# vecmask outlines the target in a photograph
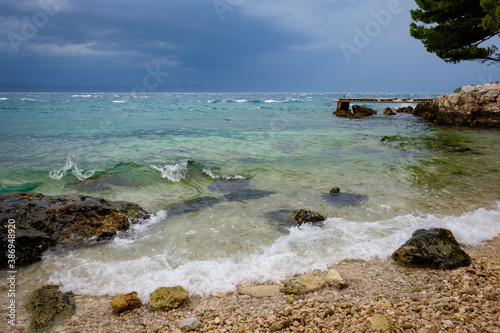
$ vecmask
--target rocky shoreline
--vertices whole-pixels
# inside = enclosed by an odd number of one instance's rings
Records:
[[[53,332],[179,332],[188,319],[197,324],[196,332],[268,332],[272,331],[287,332],[407,332],[428,333],[451,332],[482,332],[493,333],[500,332],[500,238],[496,238],[479,247],[464,249],[471,255],[471,266],[448,270],[409,268],[395,264],[392,259],[378,259],[370,261],[344,260],[333,268],[347,278],[349,286],[342,288],[332,285],[300,295],[288,295],[280,292],[272,296],[260,297],[243,294],[243,290],[251,285],[240,286],[237,292],[206,297],[192,296],[178,308],[166,311],[152,311],[145,305],[116,315],[111,307],[112,296],[75,295],[76,310],[69,321],[55,328]],[[22,276],[17,286],[20,302],[18,309],[16,326],[8,325],[6,315],[0,317],[0,327],[8,328],[4,332],[28,332],[29,323],[23,302],[35,286],[29,276]],[[322,277],[325,272],[314,272],[312,276]],[[6,308],[6,300],[2,297],[0,307]],[[0,292],[5,293],[7,288],[2,284]]]

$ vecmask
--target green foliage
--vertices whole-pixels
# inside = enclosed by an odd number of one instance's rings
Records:
[[[493,45],[487,46],[479,46],[483,43],[500,34],[500,0],[447,0],[443,1],[431,0],[415,0],[420,9],[411,10],[411,15],[414,22],[410,24],[410,32],[413,37],[421,40],[428,51],[435,54],[447,62],[457,63],[464,60],[486,62],[491,64],[500,62],[500,54],[497,47]],[[424,23],[419,26],[416,22]]]
[[[462,87],[459,87],[455,89],[454,92],[455,93],[460,93],[462,89]]]

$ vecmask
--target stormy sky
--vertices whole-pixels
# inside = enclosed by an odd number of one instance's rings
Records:
[[[0,82],[49,86],[127,86],[153,92],[164,86],[194,87],[200,90],[255,92],[420,92],[447,93],[461,85],[500,80],[500,67],[474,63],[449,64],[427,52],[421,42],[409,35],[410,9],[417,7],[414,1],[398,0],[194,0],[0,0]]]

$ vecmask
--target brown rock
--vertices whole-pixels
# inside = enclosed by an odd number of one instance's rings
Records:
[[[189,296],[188,292],[180,286],[176,286],[174,287],[161,287],[156,289],[150,296],[149,301],[149,305],[150,309],[155,310],[168,310],[179,307]]]
[[[326,284],[323,278],[312,275],[299,275],[287,281],[284,286],[284,292],[287,294],[293,294],[298,295],[307,293],[324,288]]]
[[[16,220],[16,265],[26,265],[40,260],[43,253],[49,248],[56,245],[73,246],[84,246],[112,238],[119,231],[123,231],[129,228],[129,213],[140,219],[149,215],[137,205],[123,202],[114,203],[100,198],[76,195],[50,196],[34,193],[0,194],[0,254],[7,256],[7,233],[5,229],[8,219]],[[6,266],[7,260],[0,261],[0,268]]]
[[[117,296],[113,298],[111,302],[111,306],[114,312],[117,314],[121,313],[125,311],[134,309],[142,306],[142,302],[140,300],[137,295],[137,292],[133,291],[133,292],[126,294]]]
[[[327,274],[325,278],[325,282],[328,284],[333,286],[338,289],[342,289],[348,287],[349,285],[348,280],[343,277],[341,273],[334,269],[331,269]]]

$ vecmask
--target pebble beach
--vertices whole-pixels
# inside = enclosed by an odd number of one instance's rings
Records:
[[[226,294],[220,293],[209,297],[192,296],[178,308],[168,311],[151,311],[145,306],[116,315],[110,305],[112,296],[76,295],[76,312],[67,322],[53,328],[53,332],[181,332],[180,323],[187,318],[195,318],[203,324],[196,332],[388,332],[409,332],[428,333],[451,332],[482,332],[493,333],[500,332],[500,238],[496,237],[479,247],[464,247],[472,259],[472,265],[452,270],[415,269],[399,266],[388,258],[368,261],[356,260],[344,260],[334,267],[349,281],[349,287],[339,290],[333,287],[328,287],[302,295],[286,295],[281,292],[278,296],[257,298],[235,292]],[[22,301],[18,305],[16,326],[8,325],[6,315],[1,317],[0,324],[3,332],[29,332],[29,317]],[[29,276],[21,276],[17,288],[19,301],[39,286],[35,286]],[[6,300],[2,298],[1,309],[6,309]],[[325,272],[318,272],[313,275],[324,276]],[[1,293],[6,293],[6,288],[2,286]]]

